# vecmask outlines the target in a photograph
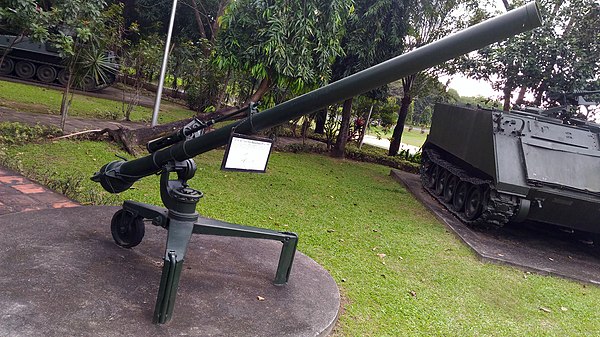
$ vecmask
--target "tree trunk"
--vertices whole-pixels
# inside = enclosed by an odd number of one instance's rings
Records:
[[[250,103],[251,102],[258,102],[270,88],[271,86],[271,82],[269,78],[265,77],[266,78],[262,79],[257,89],[249,98],[244,104],[245,105]]]
[[[509,11],[512,9],[508,1],[509,0],[502,0],[503,3],[506,10]]]
[[[336,143],[332,151],[332,156],[339,158],[344,158],[346,145],[347,143],[350,124],[350,120],[351,116],[353,97],[344,101],[342,111],[342,119],[341,124]]]
[[[512,88],[511,88],[507,85],[505,85],[503,92],[504,97],[503,110],[505,111],[509,111],[511,106],[511,101]]]
[[[388,153],[389,156],[394,156],[398,154],[400,148],[401,140],[402,135],[404,126],[408,113],[409,107],[412,102],[412,98],[409,92],[405,92],[403,97],[401,101],[401,106],[399,111],[398,118],[396,125],[393,132]]]
[[[206,38],[206,32],[204,26],[204,24],[201,17],[196,0],[188,0],[191,4],[194,14],[195,19],[198,29],[199,34],[201,38]]]
[[[64,133],[67,116],[69,108],[71,102],[69,99],[69,97],[74,79],[72,68],[73,67],[69,67],[68,70],[69,75],[65,89],[64,87],[61,103],[60,113],[61,113],[60,128]]]
[[[520,89],[518,96],[515,102],[516,105],[520,105],[524,103],[524,98],[527,88],[524,86],[523,85]]]
[[[223,86],[221,87],[217,96],[217,100],[215,103],[215,110],[217,110],[218,111],[221,107],[223,103],[227,90],[227,88],[229,84],[231,76],[231,72],[229,69],[225,78]]]
[[[317,134],[321,134],[321,135],[325,133],[325,127],[327,116],[327,109],[322,109],[316,112],[315,121],[315,133]]]
[[[229,3],[230,0],[222,0],[221,2],[220,0],[218,11],[217,9],[217,14],[213,23],[211,27],[211,36],[210,40],[212,41],[216,41],[216,37],[218,34],[219,24],[218,22],[220,17],[223,15],[226,8]]]
[[[372,103],[367,117],[365,121],[365,123],[362,127],[362,128],[359,139],[358,148],[361,149],[363,144],[366,131],[370,124],[370,120],[372,113],[374,105],[374,103]]]

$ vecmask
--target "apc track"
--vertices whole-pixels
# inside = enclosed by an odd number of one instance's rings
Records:
[[[513,196],[501,194],[493,187],[492,181],[472,176],[463,169],[447,161],[442,159],[438,151],[432,148],[424,150],[420,174],[423,187],[437,200],[443,204],[452,213],[466,223],[473,226],[494,228],[501,227],[518,214],[519,208],[518,200]]]

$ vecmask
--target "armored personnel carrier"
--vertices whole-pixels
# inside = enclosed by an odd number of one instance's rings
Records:
[[[600,125],[582,120],[558,118],[556,112],[548,113],[532,111],[498,111],[469,106],[457,106],[438,104],[434,111],[430,133],[423,147],[421,177],[424,188],[467,224],[490,226],[501,226],[508,222],[519,222],[528,220],[565,227],[571,230],[586,232],[592,236],[596,248],[600,247]]]
[[[7,76],[40,83],[53,84],[63,86],[68,82],[68,75],[58,51],[49,44],[34,42],[28,38],[24,37],[13,43],[16,37],[8,35],[0,35],[0,57],[8,48],[8,52],[0,66],[0,76]],[[111,85],[115,82],[116,78],[115,74],[110,74],[106,80],[99,83],[91,76],[86,76],[77,88],[87,91],[98,91]]]

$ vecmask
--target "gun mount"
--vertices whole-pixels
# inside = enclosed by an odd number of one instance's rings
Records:
[[[242,134],[252,134],[264,129],[275,126],[368,91],[439,64],[469,52],[542,25],[537,3],[532,2],[524,6],[407,53],[399,56],[259,113],[253,114],[238,122],[194,138],[185,136],[186,131],[166,142],[159,142],[160,146],[152,146],[150,155],[129,161],[113,161],[103,166],[92,178],[110,193],[119,193],[126,190],[143,177],[161,172],[161,196],[166,209],[129,201],[124,202],[123,210],[116,213],[111,226],[115,241],[121,246],[132,247],[138,244],[143,236],[143,219],[152,219],[154,224],[168,229],[167,247],[164,257],[163,272],[154,317],[155,322],[164,323],[170,319],[186,247],[193,233],[265,238],[283,241],[283,247],[274,284],[285,284],[288,279],[297,241],[296,234],[270,231],[264,229],[239,226],[218,229],[195,223],[199,217],[195,207],[202,194],[188,186],[187,181],[194,175],[195,165],[190,158],[226,144],[233,131]],[[177,180],[168,178],[172,172],[177,174]]]

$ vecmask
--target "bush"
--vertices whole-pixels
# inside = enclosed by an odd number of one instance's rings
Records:
[[[9,145],[14,144],[21,144],[34,141],[38,141],[62,135],[62,131],[58,127],[37,125],[33,126],[16,122],[0,122],[0,143]]]
[[[391,157],[386,154],[385,150],[368,146],[364,146],[361,150],[353,144],[349,144],[346,148],[345,154],[346,158],[359,161],[375,163],[399,169],[406,172],[417,173],[419,172],[419,162],[413,162],[406,159],[406,155],[404,158],[400,155]],[[415,160],[418,156],[420,162],[420,152],[410,157]]]
[[[420,152],[411,156],[407,151],[403,151],[398,155],[393,157],[387,156],[385,151],[386,150],[366,145],[360,150],[355,144],[348,144],[345,151],[345,158],[357,161],[375,163],[413,173],[418,173],[420,164]],[[315,144],[292,143],[278,148],[280,151],[296,153],[309,153],[326,154],[328,151],[325,145]],[[410,161],[406,159],[410,157]]]

